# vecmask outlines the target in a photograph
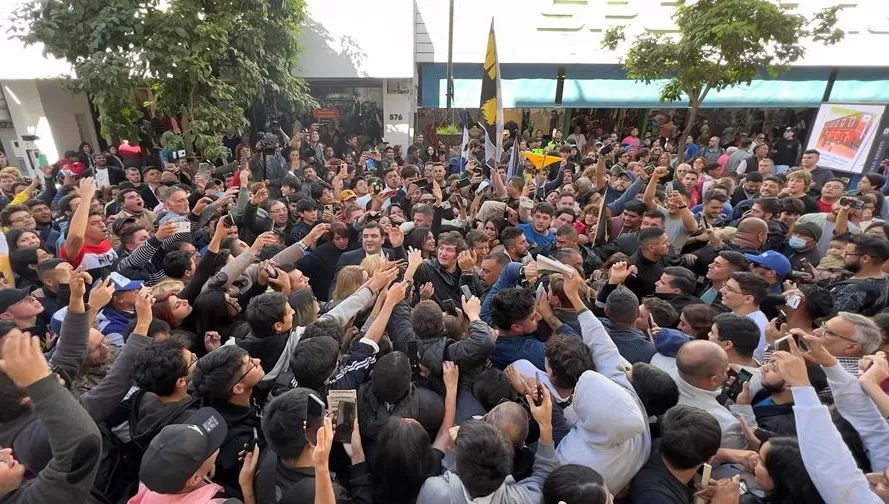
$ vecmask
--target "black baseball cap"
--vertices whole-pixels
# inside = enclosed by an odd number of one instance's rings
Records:
[[[198,410],[182,424],[167,425],[154,438],[149,445],[142,459],[138,478],[148,489],[161,494],[175,494],[181,492],[189,480],[200,467],[225,442],[228,432],[226,422],[214,408],[205,407]]]
[[[5,289],[0,290],[0,313],[4,313],[13,305],[20,302],[27,297],[30,293],[28,289],[5,288]]]

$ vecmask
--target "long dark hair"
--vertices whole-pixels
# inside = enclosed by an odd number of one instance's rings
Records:
[[[221,343],[225,343],[229,336],[231,325],[236,322],[236,318],[231,315],[223,292],[216,290],[212,290],[202,293],[195,299],[193,312],[196,316],[195,321],[195,332],[198,337],[197,348],[202,351],[197,352],[200,357],[207,353],[203,343],[204,334],[208,331],[217,331],[221,338]]]
[[[788,437],[769,438],[770,447],[768,453],[763,462],[774,484],[774,490],[767,495],[767,501],[785,504],[820,504],[824,502],[814,485],[804,465],[797,439]]]
[[[381,430],[376,443],[377,449],[374,462],[370,467],[374,491],[374,501],[395,504],[409,504],[415,501],[425,480],[434,474],[430,474],[430,462],[432,455],[432,443],[426,430],[420,423],[397,417],[390,417]]]
[[[565,464],[552,471],[545,481],[542,490],[544,504],[557,504],[562,501],[568,504],[603,504],[607,502],[609,493],[602,477],[599,473],[588,467],[576,464]]]
[[[422,256],[427,259],[432,253],[423,249],[424,243],[430,232],[430,228],[418,227],[410,231],[407,236],[405,241],[407,246],[415,248],[418,250],[422,251]]]

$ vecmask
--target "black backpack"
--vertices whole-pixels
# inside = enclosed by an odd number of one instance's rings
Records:
[[[133,428],[137,424],[136,413],[138,405],[147,392],[140,389],[133,393],[125,402],[123,406],[129,410],[129,423],[130,441],[124,442],[103,422],[97,423],[102,437],[102,455],[91,496],[102,504],[124,504],[138,492],[139,473],[142,457],[151,441],[160,431],[165,426],[194,404],[195,400],[185,400],[170,411],[166,422],[160,422],[155,428],[136,436]]]

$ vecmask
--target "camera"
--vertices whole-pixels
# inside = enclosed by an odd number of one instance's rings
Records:
[[[260,151],[268,155],[274,154],[279,146],[279,141],[277,136],[271,133],[264,133],[258,142],[256,146],[258,151]]]

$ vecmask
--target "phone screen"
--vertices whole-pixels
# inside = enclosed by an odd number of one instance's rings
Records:
[[[317,445],[317,430],[322,427],[326,408],[322,400],[313,394],[309,394],[307,404],[305,428],[306,439],[314,445]]]
[[[415,340],[411,340],[407,342],[407,351],[411,367],[412,373],[416,375],[420,373],[420,366],[419,353],[418,342]]]
[[[340,401],[337,413],[337,419],[334,440],[343,443],[351,443],[355,416],[356,416],[356,405],[354,402]]]
[[[542,393],[540,377],[540,373],[536,371],[535,375],[536,389],[534,399],[535,405],[540,406],[542,403]]]
[[[465,285],[461,285],[461,289],[463,296],[466,300],[470,299],[472,297],[472,293],[469,288]]]

